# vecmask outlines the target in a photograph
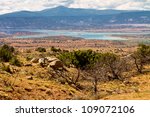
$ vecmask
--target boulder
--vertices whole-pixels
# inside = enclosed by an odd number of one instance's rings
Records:
[[[30,61],[33,63],[38,63],[39,59],[38,58],[34,58]]]
[[[26,79],[31,80],[33,80],[33,77],[31,76],[27,76]]]
[[[44,57],[46,58],[48,62],[50,62],[54,61],[59,60],[58,58],[54,57]]]
[[[44,58],[40,58],[38,61],[38,63],[42,66],[44,66],[46,62],[46,59]]]
[[[60,60],[56,60],[54,61],[49,63],[48,67],[51,67],[55,69],[62,68],[63,68],[63,64]]]

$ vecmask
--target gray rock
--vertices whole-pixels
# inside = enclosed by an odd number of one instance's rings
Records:
[[[60,59],[56,58],[57,57],[45,57],[45,60],[46,58],[48,62],[52,62]]]
[[[45,58],[40,58],[38,61],[39,64],[45,64]]]
[[[54,61],[50,63],[49,63],[48,67],[51,67],[55,69],[62,68],[63,68],[63,64],[60,60],[56,60]]]
[[[34,77],[30,76],[25,77],[29,80],[33,80],[33,78]]]

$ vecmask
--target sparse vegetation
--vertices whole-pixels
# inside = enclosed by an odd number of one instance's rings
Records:
[[[140,44],[137,50],[137,51],[134,52],[132,56],[132,57],[134,60],[135,65],[138,72],[141,73],[143,72],[144,66],[145,65],[150,63],[150,46],[148,45]]]
[[[140,99],[145,99],[144,97],[142,98],[141,95],[146,95],[150,88],[149,87],[150,82],[149,77],[150,74],[149,69],[149,45],[139,45],[138,49],[132,54],[130,60],[123,56],[112,52],[105,52],[90,50],[83,50],[54,52],[52,55],[44,54],[44,56],[40,56],[41,53],[35,52],[35,51],[20,53],[15,56],[15,49],[10,50],[10,47],[5,45],[1,47],[2,53],[4,52],[1,56],[0,79],[0,87],[4,93],[1,94],[8,94],[6,95],[2,95],[3,99],[7,97],[7,99],[115,99]],[[51,61],[55,61],[56,59],[63,63],[65,67],[54,69],[51,66],[47,67]],[[32,63],[30,60],[35,57],[41,58],[45,58],[45,66],[43,67],[39,66],[38,62]],[[12,56],[6,61],[1,58],[8,56],[3,56],[8,54],[8,53]],[[139,69],[142,62],[142,67],[141,72],[137,71]],[[20,66],[23,62],[24,66],[18,67],[16,66]],[[135,70],[142,74],[137,74]],[[134,97],[126,97],[130,95]],[[136,63],[138,65],[138,69],[136,65]],[[135,58],[137,62],[135,63]],[[146,72],[142,72],[145,70]]]
[[[0,47],[0,60],[3,62],[10,62],[10,64],[18,66],[21,66],[21,63],[14,54],[15,49],[13,47],[6,45],[2,45],[4,46]]]
[[[61,52],[61,49],[59,47],[58,49],[53,46],[51,48],[52,53],[53,52]]]
[[[13,54],[12,49],[9,48],[12,48],[6,45],[2,45],[4,46],[0,47],[0,60],[5,62],[9,62],[9,60],[11,60],[13,56]]]
[[[35,51],[42,52],[46,52],[46,49],[42,47],[39,47],[35,49]]]
[[[14,57],[10,60],[10,64],[13,65],[20,67],[21,67],[22,64],[21,63],[16,57]]]

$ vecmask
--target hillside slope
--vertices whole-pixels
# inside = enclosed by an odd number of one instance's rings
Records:
[[[78,89],[72,85],[70,85],[63,80],[59,80],[59,77],[53,77],[50,73],[47,68],[44,68],[37,64],[31,64],[28,60],[27,62],[26,57],[33,56],[41,56],[40,53],[30,52],[32,53],[27,53],[23,52],[25,53],[20,53],[18,56],[19,60],[23,62],[24,66],[20,67],[12,66],[13,65],[10,66],[12,71],[15,71],[11,74],[3,70],[2,69],[2,64],[0,64],[0,99],[17,100],[60,100],[89,99],[93,99],[116,100],[121,99],[125,100],[136,99],[134,100],[141,99],[150,99],[150,66],[147,66],[147,67],[146,71],[142,74],[136,74],[129,79],[126,80],[122,82],[123,81],[116,80],[105,82],[100,82],[98,87],[98,91],[99,91],[96,97],[93,94],[93,86],[91,82],[89,81],[84,80],[80,81],[81,87],[82,88]],[[73,75],[77,75],[77,69],[73,68],[67,68],[70,73],[73,73]],[[55,75],[55,73],[53,70],[52,73],[54,72]],[[4,63],[7,64],[9,63]]]

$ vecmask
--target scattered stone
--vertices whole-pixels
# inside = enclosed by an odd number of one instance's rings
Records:
[[[62,68],[63,68],[63,63],[59,60],[55,60],[57,61],[54,61],[50,63],[49,63],[48,67],[51,67],[55,69]]]
[[[40,58],[38,61],[38,63],[42,66],[45,64],[46,60],[45,58]]]
[[[45,87],[41,87],[37,89],[41,91],[46,91],[46,88]]]
[[[33,91],[32,90],[32,88],[30,87],[26,87],[25,90],[29,92]]]
[[[31,76],[27,76],[27,78],[25,79],[32,80],[33,80],[33,77]]]
[[[38,63],[39,59],[38,58],[34,58],[30,61],[33,63]]]
[[[23,66],[29,67],[33,65],[30,63],[28,63]]]
[[[57,57],[45,57],[45,60],[46,58],[48,62],[52,62],[60,59],[56,58]]]

